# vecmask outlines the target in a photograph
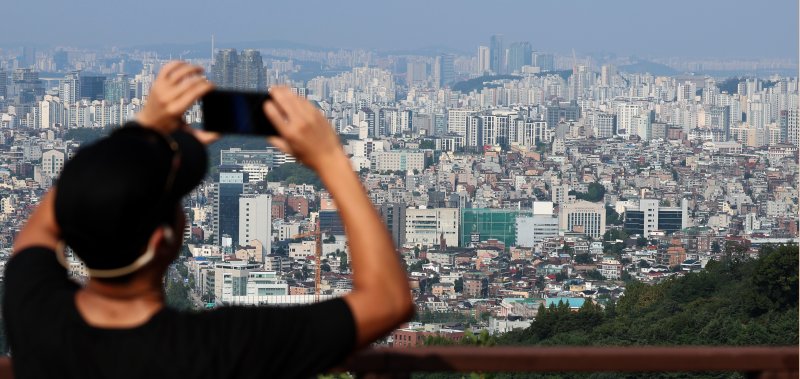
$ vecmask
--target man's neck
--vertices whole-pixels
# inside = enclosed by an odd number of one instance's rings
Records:
[[[89,325],[100,328],[119,329],[132,328],[144,324],[164,306],[164,295],[160,280],[146,275],[138,276],[123,284],[107,283],[94,279],[90,279],[86,286],[75,294],[75,304],[81,316]]]

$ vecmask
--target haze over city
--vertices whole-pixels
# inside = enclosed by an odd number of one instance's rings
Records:
[[[99,0],[75,2],[47,1],[47,12],[41,12],[42,3],[20,1],[4,5],[0,34],[0,46],[13,47],[23,44],[57,46],[125,46],[207,42],[213,33],[221,43],[273,40],[287,41],[328,48],[361,48],[387,50],[402,50],[432,48],[471,52],[490,34],[505,34],[507,41],[531,41],[537,49],[567,54],[573,48],[581,54],[597,52],[658,57],[672,56],[698,58],[796,58],[798,54],[798,2],[784,0],[767,2],[734,0],[648,2],[632,0],[612,1],[459,1],[455,0],[429,1],[416,0],[392,2],[358,0],[342,2],[315,0],[301,2],[213,1],[168,1],[144,0],[123,6]]]

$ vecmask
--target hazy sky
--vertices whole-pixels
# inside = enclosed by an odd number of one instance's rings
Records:
[[[538,50],[560,52],[612,52],[620,54],[722,58],[734,57],[798,59],[798,0],[518,0],[293,0],[281,1],[225,0],[44,0],[11,0],[0,7],[0,46],[20,46],[27,43],[74,46],[126,46],[156,43],[184,43],[207,41],[213,32],[221,43],[258,40],[285,40],[327,47],[359,47],[391,50],[444,46],[472,52],[479,44],[487,44],[490,34],[504,34],[507,42],[527,40]]]

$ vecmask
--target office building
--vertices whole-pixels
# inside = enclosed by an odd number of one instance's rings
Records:
[[[382,220],[391,234],[395,246],[399,247],[404,245],[406,234],[406,208],[405,204],[395,203],[382,203],[378,209],[379,213]]]
[[[104,100],[104,89],[106,77],[105,76],[89,75],[81,75],[79,80],[80,86],[80,99],[87,99],[91,101],[98,100]]]
[[[0,98],[7,99],[8,97],[8,72],[0,68]]]
[[[568,102],[555,102],[545,107],[545,121],[547,122],[547,126],[552,129],[556,128],[558,123],[564,121],[576,121],[580,119],[581,115],[581,109],[576,101],[572,101]]]
[[[61,72],[67,70],[69,64],[67,52],[62,50],[57,50],[59,51],[54,52],[52,59],[53,59],[53,63],[57,72]]]
[[[239,261],[231,261],[229,262],[216,262],[214,268],[214,293],[216,302],[220,304],[248,304],[253,305],[266,302],[268,296],[288,296],[288,283],[277,276],[275,272],[263,271],[262,264]]]
[[[28,46],[23,47],[22,55],[20,58],[20,63],[22,67],[27,68],[34,66],[36,63],[36,48]]]
[[[537,67],[543,72],[554,71],[555,69],[554,60],[554,56],[551,54],[547,54],[539,52],[532,52],[532,66]]]
[[[532,53],[531,44],[528,42],[516,42],[511,44],[508,50],[508,54],[507,73],[518,73],[522,71],[522,66],[531,66]]]
[[[560,205],[559,219],[560,229],[566,232],[571,232],[580,233],[595,239],[601,238],[605,232],[605,208],[603,203],[594,203],[586,201],[576,201],[574,202],[568,202]]]
[[[599,139],[602,138],[610,138],[614,136],[616,132],[616,116],[613,114],[601,112],[594,112],[589,116],[589,120],[594,136]]]
[[[405,240],[405,245],[410,246],[439,246],[442,239],[449,246],[458,246],[459,222],[459,208],[442,208],[430,209],[406,208],[405,229],[406,233]]]
[[[406,150],[394,150],[392,151],[383,151],[373,152],[371,157],[373,169],[379,171],[411,171],[415,170],[422,171],[425,167],[425,152]]]
[[[321,231],[324,235],[345,236],[345,229],[343,223],[337,210],[333,209],[334,210],[320,210],[318,215],[319,219],[319,226]]]
[[[437,84],[441,87],[450,86],[455,80],[454,56],[451,54],[442,54],[437,57],[435,63],[434,78]]]
[[[552,202],[534,202],[532,215],[526,216],[519,216],[516,221],[516,245],[523,247],[532,247],[537,243],[541,242],[549,238],[557,238],[559,235],[559,220],[557,215],[554,215]]]
[[[239,200],[242,195],[248,193],[250,188],[248,184],[248,175],[243,171],[241,166],[220,166],[218,180],[215,184],[213,196],[213,208],[214,212],[213,233],[218,244],[222,244],[223,240],[223,236],[230,238],[233,251],[239,244]]]
[[[502,35],[493,35],[490,40],[490,71],[495,74],[501,74],[505,73],[504,67],[505,63],[505,49]]]
[[[480,242],[492,239],[503,242],[507,246],[512,246],[516,245],[517,233],[517,218],[531,215],[531,210],[505,209],[473,208],[461,209],[459,241],[461,247],[467,247]]]
[[[53,181],[56,177],[57,178],[64,166],[65,160],[65,155],[63,151],[55,150],[48,150],[42,154],[42,168],[41,173],[43,177]]]
[[[652,233],[656,231],[662,231],[669,234],[679,231],[689,226],[688,209],[688,200],[682,199],[680,207],[662,207],[658,199],[641,199],[637,205],[626,207],[624,215],[624,229],[630,234],[635,234],[647,237]]]
[[[256,240],[261,244],[262,248],[261,255],[263,257],[270,253],[271,249],[272,218],[271,217],[271,196],[264,194],[246,194],[239,197],[239,225],[238,240],[241,245],[249,244],[251,240]]]
[[[12,82],[16,90],[17,98],[15,103],[22,105],[30,105],[35,103],[40,98],[44,96],[44,83],[39,78],[39,73],[29,68],[19,68],[14,70],[12,77]]]

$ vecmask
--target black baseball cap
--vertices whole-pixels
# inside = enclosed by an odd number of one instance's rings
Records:
[[[117,130],[108,137],[79,150],[73,158],[66,163],[56,185],[55,214],[64,241],[85,264],[90,276],[107,278],[124,276],[138,270],[152,259],[153,252],[144,253],[151,234],[160,225],[173,224],[181,198],[202,181],[207,165],[206,148],[190,134],[182,131],[166,135],[151,129],[129,124]]]

